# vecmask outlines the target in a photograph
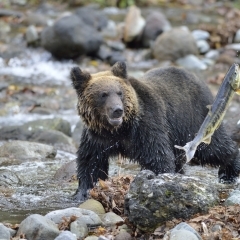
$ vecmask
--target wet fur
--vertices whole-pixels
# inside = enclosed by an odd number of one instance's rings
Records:
[[[183,164],[183,151],[175,148],[174,145],[183,145],[193,139],[208,112],[206,106],[212,103],[213,99],[210,91],[204,83],[191,74],[183,70],[174,67],[158,69],[153,69],[146,73],[142,79],[138,80],[127,76],[126,67],[124,63],[118,63],[108,72],[93,74],[90,78],[88,73],[84,73],[77,69],[72,69],[72,80],[78,96],[78,110],[80,115],[85,123],[78,152],[77,164],[78,168],[79,187],[76,193],[76,198],[81,201],[87,198],[87,189],[92,188],[99,178],[104,180],[108,177],[109,157],[116,156],[120,153],[122,156],[139,163],[143,169],[149,169],[157,174],[162,173],[172,173],[181,171]],[[204,149],[199,146],[194,156],[200,160],[202,165],[208,164],[216,167],[220,166],[219,173],[219,179],[229,182],[234,180],[238,175],[240,171],[240,156],[237,146],[226,133],[222,125],[213,135],[211,144],[204,147]],[[124,93],[124,107],[125,115],[124,120],[121,126],[117,128],[113,128],[103,121],[100,114],[94,105],[92,100],[91,87],[93,83],[98,84],[100,92],[112,82],[119,83]]]

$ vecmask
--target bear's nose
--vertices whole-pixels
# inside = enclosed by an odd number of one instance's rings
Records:
[[[116,107],[118,108],[113,109],[113,115],[112,113],[113,117],[113,118],[117,118],[121,117],[123,113],[123,109],[120,107]]]

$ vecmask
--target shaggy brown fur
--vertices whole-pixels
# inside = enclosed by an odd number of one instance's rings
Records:
[[[108,177],[109,157],[120,155],[140,164],[142,168],[152,170],[155,174],[181,172],[184,161],[184,152],[174,147],[174,145],[182,146],[194,138],[208,112],[206,106],[214,102],[210,91],[204,82],[182,69],[172,67],[153,69],[147,72],[141,80],[128,77],[125,63],[118,62],[108,71],[90,75],[86,72],[82,72],[78,67],[71,69],[72,82],[78,96],[78,112],[85,124],[82,135],[77,158],[79,186],[75,197],[81,201],[87,198],[87,190],[93,187],[99,178],[104,180]],[[234,181],[238,176],[240,171],[240,155],[237,146],[226,133],[222,125],[215,132],[209,145],[200,145],[194,155],[200,160],[202,165],[208,164],[219,168],[219,181],[228,182]]]

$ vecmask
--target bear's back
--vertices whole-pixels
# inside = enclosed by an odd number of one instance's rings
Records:
[[[193,74],[183,69],[174,67],[169,67],[165,68],[156,68],[148,71],[144,75],[141,80],[144,84],[150,88],[154,95],[167,100],[168,99],[172,101],[172,103],[180,103],[184,104],[184,102],[188,103],[189,101],[192,103],[197,101],[197,100],[201,101],[204,106],[212,103],[213,99],[212,94],[205,82],[199,79]]]

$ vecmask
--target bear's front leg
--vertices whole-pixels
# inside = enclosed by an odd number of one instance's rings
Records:
[[[77,163],[77,175],[79,183],[78,188],[74,196],[75,199],[79,201],[85,201],[88,197],[88,193],[91,188],[93,188],[96,183],[99,179],[105,180],[108,176],[108,170],[109,166],[108,159],[109,157],[102,144],[97,144],[96,141],[90,141],[88,136],[85,131],[82,137],[78,152]]]
[[[74,200],[76,200],[80,202],[82,202],[88,199],[88,190],[89,190],[87,186],[86,187],[86,182],[84,181],[78,180],[78,187],[74,195],[73,196]]]

